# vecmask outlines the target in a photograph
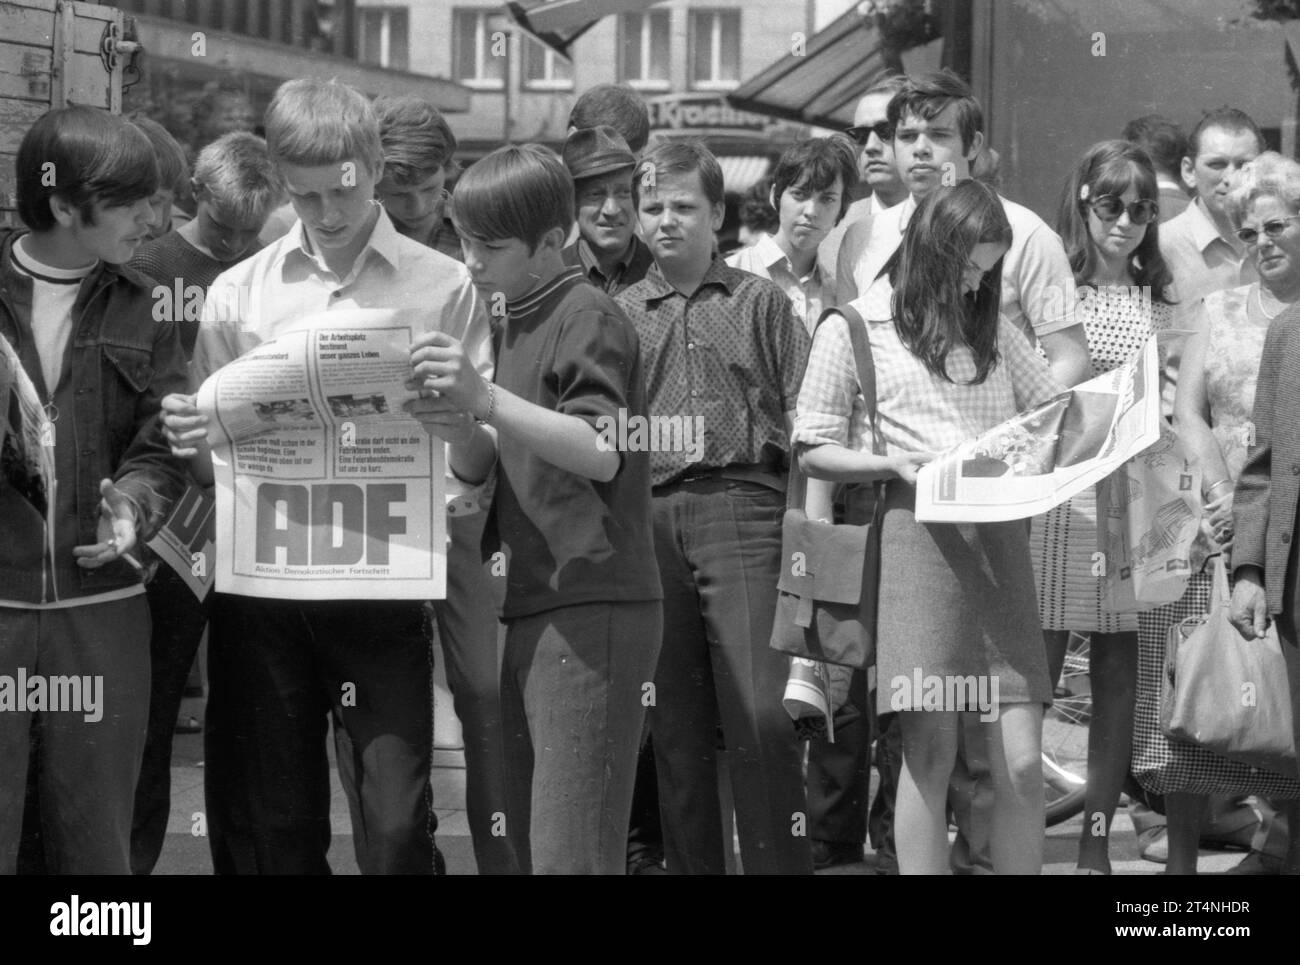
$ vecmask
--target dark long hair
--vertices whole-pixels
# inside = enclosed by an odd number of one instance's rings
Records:
[[[955,381],[947,374],[947,356],[954,345],[967,345],[974,357],[977,372],[969,384],[982,384],[999,360],[998,335],[1002,258],[984,275],[977,291],[968,297],[963,292],[963,273],[977,243],[1011,244],[1012,231],[996,191],[978,181],[966,180],[951,188],[937,190],[921,201],[908,226],[900,246],[884,268],[893,286],[892,315],[901,341],[933,374],[949,382]]]
[[[1088,206],[1081,193],[1092,199],[1105,194],[1122,195],[1131,185],[1141,199],[1159,202],[1159,193],[1155,170],[1149,155],[1136,143],[1119,140],[1107,140],[1095,144],[1084,152],[1067,180],[1059,211],[1057,229],[1065,245],[1069,262],[1077,283],[1084,284],[1091,278],[1097,267],[1097,250],[1088,228]],[[1136,284],[1150,291],[1152,300],[1172,304],[1167,292],[1173,277],[1159,250],[1157,219],[1147,223],[1144,238],[1129,258],[1128,269]]]

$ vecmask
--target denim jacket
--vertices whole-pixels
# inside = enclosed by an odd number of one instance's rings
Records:
[[[0,472],[0,600],[47,603],[109,591],[141,582],[138,572],[120,559],[92,571],[76,566],[72,547],[97,543],[101,479],[109,477],[139,510],[139,542],[151,538],[184,488],[185,468],[172,454],[161,432],[160,403],[165,394],[188,391],[186,363],[176,322],[153,320],[151,283],[128,267],[99,263],[82,283],[73,310],[73,328],[57,387],[45,387],[31,326],[32,282],[13,268],[12,245],[25,229],[0,229],[0,334],[11,343],[45,403],[52,403],[56,486],[45,514]]]

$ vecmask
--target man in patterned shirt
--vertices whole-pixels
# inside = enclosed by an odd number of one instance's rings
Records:
[[[726,741],[745,870],[750,873],[811,873],[810,845],[791,816],[806,814],[799,748],[781,702],[789,660],[768,646],[775,608],[790,419],[797,397],[811,338],[791,312],[790,302],[773,282],[730,267],[713,256],[714,236],[723,219],[723,180],[717,160],[702,144],[669,141],[651,149],[633,176],[641,228],[657,262],[644,279],[616,298],[641,338],[648,397],[655,546],[664,594],[663,642],[649,713],[658,772],[667,868],[670,873],[721,873],[726,869],[717,773],[717,724]]]

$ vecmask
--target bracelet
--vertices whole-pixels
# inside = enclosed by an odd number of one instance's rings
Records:
[[[496,401],[494,383],[490,381],[486,383],[488,391],[489,401],[487,412],[482,418],[475,417],[475,421],[480,425],[485,425],[489,424],[494,414]]]
[[[1235,489],[1235,485],[1230,478],[1224,478],[1214,483],[1207,487],[1203,487],[1203,495],[1211,498],[1215,490],[1222,486],[1226,485]]]

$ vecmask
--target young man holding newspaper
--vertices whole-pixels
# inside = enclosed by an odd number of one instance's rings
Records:
[[[429,786],[431,749],[431,650],[423,606],[419,601],[341,600],[302,602],[217,593],[212,620],[206,750],[208,820],[217,873],[329,873],[329,774],[324,742],[328,719],[333,720],[339,771],[352,815],[358,863],[363,873],[441,873],[443,863],[434,843],[435,819]],[[417,309],[430,330],[445,331],[465,343],[478,371],[490,377],[491,357],[487,319],[463,265],[399,234],[373,196],[383,168],[378,124],[370,102],[351,88],[332,82],[297,80],[282,85],[267,111],[266,137],[300,220],[288,234],[217,278],[207,300],[194,357],[194,385],[257,345],[290,330],[309,314],[352,309]],[[166,431],[177,455],[192,455],[195,475],[210,474],[206,421],[191,397],[173,396],[164,401]],[[447,606],[458,605],[456,573],[450,569]],[[466,485],[449,474],[448,495],[465,492]]]

